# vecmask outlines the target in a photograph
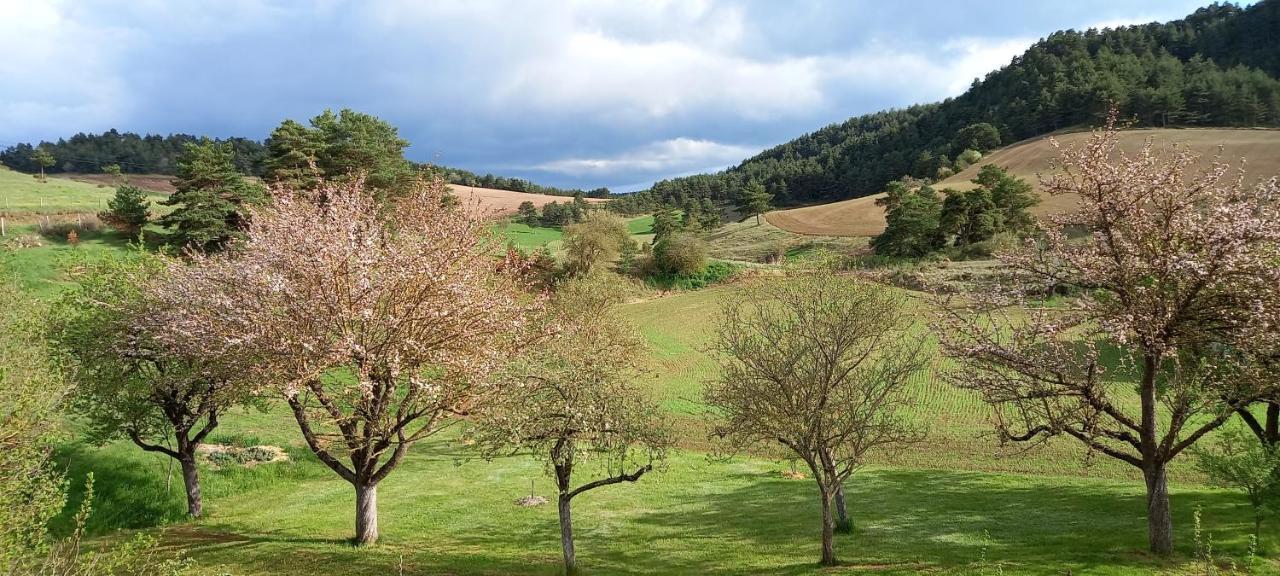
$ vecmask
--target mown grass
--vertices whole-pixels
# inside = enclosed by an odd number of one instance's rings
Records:
[[[787,464],[754,458],[711,459],[699,452],[679,450],[662,469],[636,483],[593,490],[574,501],[578,554],[586,574],[759,574],[876,573],[995,574],[997,563],[1008,574],[1108,574],[1183,573],[1192,552],[1191,513],[1199,505],[1219,558],[1244,558],[1251,521],[1240,497],[1224,491],[1175,486],[1173,494],[1179,556],[1163,561],[1145,555],[1145,500],[1139,483],[1093,479],[876,467],[858,472],[847,486],[856,533],[838,537],[837,548],[845,567],[817,570],[819,511],[813,482],[783,478]],[[196,559],[201,574],[394,574],[402,568],[406,574],[556,574],[560,567],[555,505],[523,509],[512,502],[530,491],[552,497],[555,491],[540,462],[524,454],[488,462],[477,459],[449,433],[417,446],[407,461],[379,487],[381,543],[369,549],[354,549],[345,542],[352,532],[352,488],[321,465],[303,448],[284,409],[265,413],[238,413],[227,419],[222,430],[288,448],[290,462],[203,470],[207,517],[191,524],[179,520],[184,507],[179,483],[165,490],[165,461],[122,442],[98,448],[71,445],[58,456],[71,464],[75,485],[87,470],[94,470],[98,502],[93,531],[168,526],[161,536],[167,547]],[[1269,531],[1262,540],[1263,552],[1280,555],[1280,531]],[[1258,573],[1276,573],[1280,566],[1264,559]],[[588,465],[579,474],[596,472]]]

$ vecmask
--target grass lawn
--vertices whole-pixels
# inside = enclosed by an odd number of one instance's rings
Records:
[[[997,563],[1008,574],[1111,574],[1182,573],[1193,550],[1191,513],[1199,505],[1218,558],[1244,558],[1251,518],[1241,496],[1220,491],[1175,485],[1173,494],[1179,556],[1168,562],[1145,555],[1145,502],[1140,483],[1092,479],[875,467],[859,472],[847,486],[857,532],[837,537],[837,551],[847,567],[817,570],[819,510],[813,481],[783,478],[787,464],[757,459],[713,460],[698,452],[676,451],[664,469],[633,484],[604,487],[574,499],[579,561],[587,574],[759,574],[878,573],[995,574]],[[203,470],[207,517],[195,523],[179,522],[184,506],[178,476],[171,491],[164,488],[165,460],[121,442],[100,449],[71,445],[57,456],[71,465],[76,484],[85,470],[94,469],[98,496],[93,528],[100,533],[116,528],[148,528],[172,522],[163,532],[164,543],[195,558],[201,574],[394,574],[402,563],[406,574],[556,574],[560,566],[555,504],[525,509],[512,502],[530,491],[552,497],[553,485],[538,460],[522,455],[489,462],[468,459],[467,449],[444,436],[420,445],[379,488],[381,540],[376,547],[355,550],[344,542],[352,533],[353,497],[351,487],[317,462],[303,446],[286,410],[232,415],[212,440],[229,443],[270,443],[287,447],[290,462]],[[1265,534],[1262,550],[1280,555],[1280,530]],[[1280,566],[1264,559],[1259,573],[1278,573]]]

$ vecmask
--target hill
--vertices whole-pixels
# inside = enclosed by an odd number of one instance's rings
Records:
[[[43,183],[31,175],[11,170],[0,166],[0,214],[9,215],[96,213],[106,207],[106,203],[114,194],[114,187],[60,178],[50,177]]]
[[[0,166],[0,211],[9,214],[56,214],[95,213],[105,208],[106,201],[114,195],[111,176],[104,174],[65,174],[51,175],[46,183],[42,183],[32,176]],[[465,205],[477,204],[479,212],[486,215],[505,216],[515,213],[520,203],[528,201],[539,207],[552,202],[568,202],[572,199],[560,196],[484,188],[451,184],[452,188]],[[160,174],[130,174],[130,183],[152,193],[152,202],[161,200],[174,190],[169,182],[172,177]],[[587,199],[588,202],[597,203],[607,201],[602,199]]]
[[[709,197],[720,203],[731,203],[743,185],[753,179],[773,190],[777,206],[799,205],[864,197],[881,191],[888,182],[906,175],[930,179],[967,148],[982,151],[1075,126],[1097,124],[1114,104],[1124,118],[1135,118],[1141,127],[1235,127],[1280,126],[1280,47],[1270,38],[1280,27],[1280,0],[1263,0],[1245,8],[1223,3],[1203,8],[1181,20],[1112,29],[1054,32],[961,95],[944,101],[859,116],[820,129],[764,151],[723,172],[665,180],[625,201],[625,207],[648,208],[661,204],[680,206],[689,198]],[[986,124],[997,136],[995,143],[966,139],[965,128]]]
[[[1247,160],[1246,169],[1250,178],[1266,178],[1280,174],[1280,130],[1238,129],[1147,129],[1122,132],[1122,149],[1135,152],[1149,137],[1159,145],[1176,143],[1187,146],[1202,156],[1207,164],[1221,145],[1223,160],[1237,164],[1242,157]],[[885,229],[884,209],[874,203],[883,193],[844,201],[768,213],[765,217],[774,226],[798,234],[836,236],[873,236]],[[1047,174],[1055,154],[1049,136],[1029,139],[995,151],[976,164],[933,185],[935,189],[967,190],[973,187],[971,181],[983,165],[996,164],[1039,188],[1038,174]],[[1032,210],[1039,215],[1069,210],[1075,200],[1069,197],[1052,198],[1042,194],[1042,202]],[[1080,143],[1088,136],[1088,132],[1074,132],[1054,135],[1058,143],[1068,146]]]

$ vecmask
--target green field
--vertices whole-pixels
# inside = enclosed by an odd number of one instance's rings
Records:
[[[705,351],[712,317],[742,282],[769,281],[766,273],[707,289],[655,295],[625,305],[623,314],[638,325],[648,343],[646,381],[664,407],[676,415],[680,444],[663,470],[631,485],[604,488],[574,500],[579,561],[587,574],[815,574],[819,573],[950,574],[1194,574],[1191,513],[1199,505],[1219,558],[1243,559],[1252,516],[1242,496],[1201,486],[1185,459],[1172,467],[1178,556],[1164,561],[1145,555],[1144,491],[1132,470],[1102,458],[1084,467],[1081,449],[1064,441],[1026,453],[1000,449],[988,434],[987,411],[978,399],[943,382],[941,362],[913,382],[914,417],[929,428],[929,439],[892,460],[881,458],[856,475],[847,487],[857,530],[838,538],[837,550],[846,566],[817,570],[819,514],[813,482],[784,478],[789,462],[751,453],[728,461],[710,458],[701,389],[716,368]],[[526,509],[512,504],[534,484],[536,493],[550,497],[554,491],[541,463],[523,454],[486,463],[448,433],[419,445],[380,488],[382,541],[370,549],[354,549],[344,542],[352,530],[353,491],[310,454],[287,411],[277,404],[262,412],[239,411],[225,419],[211,442],[242,445],[269,444],[284,447],[289,462],[203,469],[207,518],[186,522],[179,476],[166,488],[167,461],[122,442],[92,448],[70,438],[55,457],[68,465],[73,488],[92,470],[97,480],[96,512],[90,524],[96,542],[118,541],[122,530],[158,531],[167,550],[191,556],[201,574],[391,574],[465,574],[558,573],[559,549],[554,505]],[[82,234],[79,247],[48,237],[40,247],[10,250],[2,255],[8,273],[36,299],[54,297],[79,261],[124,249],[124,239],[107,232]],[[776,241],[797,242],[787,250],[801,252],[813,247],[770,226],[744,222],[724,227],[719,247],[749,256],[750,247]],[[560,231],[509,223],[500,232],[523,247],[556,246]],[[1257,573],[1280,573],[1280,529],[1265,534]],[[629,222],[633,234],[647,233],[652,222],[640,217]],[[64,515],[54,527],[65,535],[70,519]],[[35,225],[23,225],[17,233],[38,235]]]
[[[114,188],[61,178],[49,177],[46,182],[41,182],[35,177],[0,166],[0,214],[15,217],[44,214],[95,213],[105,209],[115,192]],[[151,193],[153,202],[164,198],[163,194]]]
[[[783,478],[787,464],[758,459],[712,460],[700,452],[677,451],[664,469],[632,485],[603,488],[574,501],[579,562],[587,574],[760,574],[875,573],[996,574],[998,568],[1008,574],[1142,574],[1163,570],[1180,573],[1191,551],[1191,511],[1201,505],[1206,530],[1212,532],[1218,557],[1243,557],[1251,517],[1233,494],[1193,487],[1176,488],[1173,496],[1181,557],[1167,562],[1145,556],[1144,496],[1139,483],[1097,479],[876,467],[859,472],[848,485],[857,530],[836,540],[846,567],[817,570],[819,514],[813,482]],[[395,574],[403,564],[405,574],[557,574],[560,566],[555,506],[522,508],[512,502],[529,492],[531,479],[536,493],[549,497],[555,493],[539,462],[522,455],[489,462],[469,458],[466,448],[445,437],[418,445],[410,458],[379,487],[381,540],[374,548],[355,549],[344,542],[351,532],[352,490],[303,448],[286,412],[240,413],[227,420],[214,442],[286,446],[290,462],[203,470],[207,518],[185,523],[180,482],[165,490],[165,461],[121,442],[101,449],[72,445],[59,452],[60,460],[73,463],[73,478],[94,470],[99,503],[93,530],[102,533],[118,528],[144,529],[167,524],[161,535],[168,549],[182,550],[196,560],[201,574]],[[1280,553],[1280,537],[1272,531],[1263,544],[1273,554]],[[1277,571],[1274,563],[1258,572]]]

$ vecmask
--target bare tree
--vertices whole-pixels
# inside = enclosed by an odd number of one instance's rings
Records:
[[[393,203],[383,205],[359,178],[339,184],[325,183],[313,191],[274,190],[272,206],[253,212],[245,241],[232,246],[226,255],[194,256],[194,266],[175,271],[164,297],[190,311],[184,331],[199,335],[207,352],[229,347],[255,356],[254,373],[279,385],[309,447],[322,462],[356,489],[356,544],[373,544],[378,536],[377,485],[401,463],[412,444],[439,431],[497,393],[487,380],[516,347],[526,313],[538,303],[523,294],[514,274],[498,273],[495,246],[484,223],[443,202],[448,187],[440,178],[417,182]]]
[[[1167,555],[1174,546],[1166,474],[1166,464],[1243,407],[1266,396],[1273,387],[1254,358],[1256,350],[1274,349],[1280,270],[1276,266],[1280,236],[1276,180],[1246,187],[1241,173],[1216,160],[1209,170],[1196,169],[1198,158],[1183,148],[1163,153],[1149,141],[1135,157],[1120,152],[1113,119],[1078,148],[1058,148],[1060,172],[1043,182],[1050,195],[1079,195],[1079,208],[1042,224],[1042,239],[1000,256],[1027,283],[1002,294],[977,295],[970,301],[950,305],[937,328],[947,354],[960,360],[963,368],[953,377],[959,386],[978,391],[994,407],[997,430],[1006,441],[1035,442],[1058,436],[1070,436],[1097,452],[1140,468],[1146,481],[1150,550]],[[1079,291],[1067,308],[1025,309],[1019,294],[1048,287]],[[1106,349],[1120,350],[1121,366],[1107,366],[1102,357]],[[1070,231],[1087,231],[1088,239],[1071,238]]]
[[[722,373],[705,390],[706,402],[719,410],[715,434],[735,450],[778,441],[808,465],[819,488],[822,508],[822,565],[835,565],[833,503],[841,508],[844,483],[873,450],[885,450],[919,440],[923,433],[905,420],[902,411],[910,403],[905,391],[908,378],[924,366],[923,339],[912,333],[911,311],[898,291],[824,272],[801,272],[782,281],[757,284],[723,306],[713,350],[719,353]]]
[[[75,285],[52,306],[48,331],[52,347],[75,386],[72,409],[86,418],[89,438],[99,442],[125,436],[145,451],[160,453],[180,462],[190,518],[201,517],[203,505],[196,455],[198,447],[218,425],[220,416],[233,406],[246,402],[252,397],[252,386],[244,377],[246,356],[236,354],[191,353],[191,348],[175,345],[168,332],[179,311],[147,295],[147,291],[163,281],[167,258],[138,251],[122,258],[102,260],[86,268]]]
[[[529,349],[502,374],[508,394],[485,410],[474,433],[488,458],[523,448],[546,460],[557,484],[562,547],[566,572],[573,573],[576,569],[571,503],[574,498],[592,489],[625,482],[636,482],[664,458],[670,442],[670,426],[661,409],[644,390],[634,385],[638,375],[634,362],[643,355],[643,343],[633,328],[617,317],[614,307],[621,299],[616,281],[598,273],[562,284],[538,327],[539,333],[551,335]],[[574,485],[574,469],[594,462],[600,473],[595,479]]]

